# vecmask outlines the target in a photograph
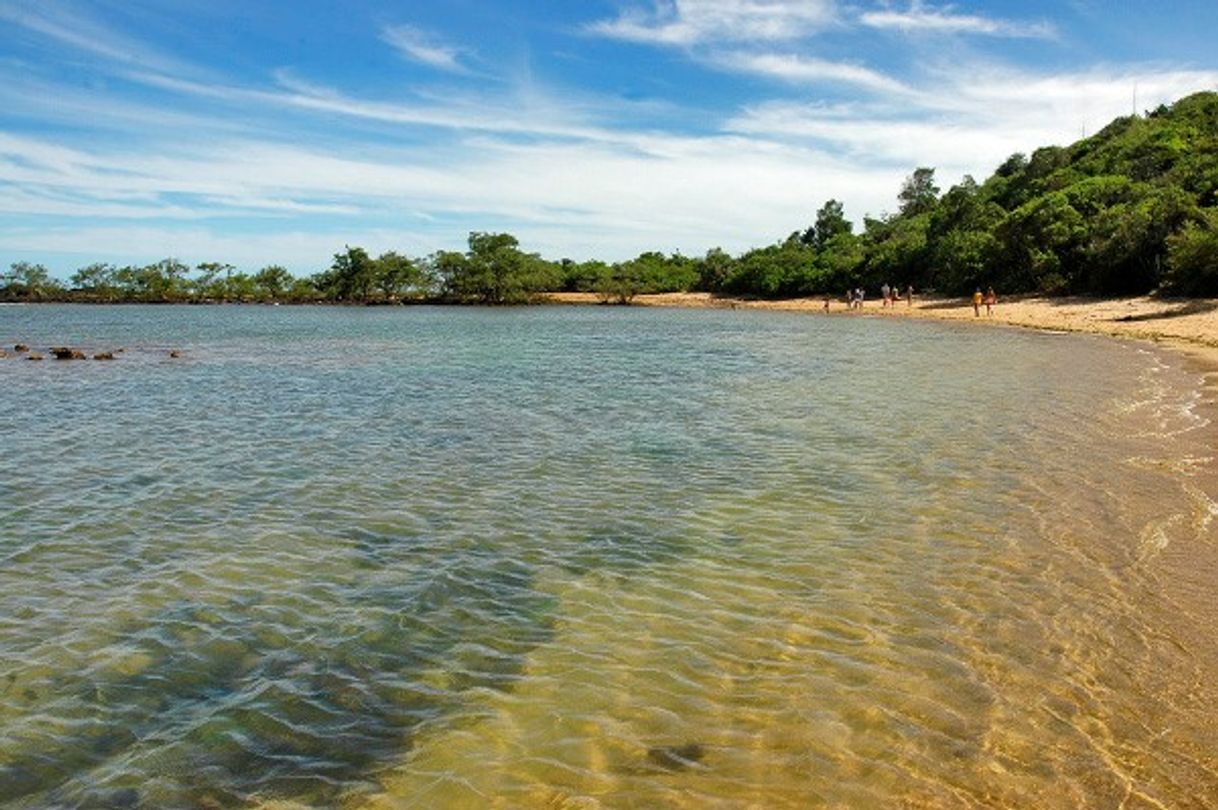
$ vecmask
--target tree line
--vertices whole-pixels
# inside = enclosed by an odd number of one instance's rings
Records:
[[[1218,94],[1206,91],[1141,115],[1118,118],[1093,136],[1064,147],[1047,147],[1010,157],[983,183],[968,176],[942,194],[932,167],[915,168],[899,190],[897,213],[865,219],[858,234],[839,200],[827,200],[807,226],[774,243],[733,256],[717,247],[696,258],[650,251],[623,262],[548,260],[522,250],[516,237],[505,233],[470,233],[466,249],[413,258],[393,251],[373,257],[360,247],[345,247],[324,271],[298,278],[276,264],[248,274],[224,263],[202,263],[192,268],[171,258],[143,266],[90,265],[76,271],[65,286],[40,265],[17,261],[0,279],[0,299],[117,302],[279,302],[400,303],[418,301],[495,304],[522,303],[550,290],[592,292],[606,301],[625,303],[641,293],[691,291],[771,298],[843,293],[846,289],[891,285],[958,295],[986,285],[1011,293],[1116,295],[1161,292],[1188,295],[1218,295]]]

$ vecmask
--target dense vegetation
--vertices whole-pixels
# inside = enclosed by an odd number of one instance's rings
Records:
[[[716,247],[697,259],[648,251],[624,263],[553,261],[523,251],[509,234],[471,233],[465,253],[442,251],[418,260],[391,251],[373,259],[359,246],[335,254],[331,267],[309,278],[297,278],[273,264],[251,275],[224,264],[206,263],[191,268],[170,258],[141,268],[94,264],[76,271],[67,288],[41,266],[18,261],[0,280],[0,300],[150,301],[255,301],[391,303],[421,300],[501,304],[525,302],[541,291],[587,291],[623,304],[639,293],[694,290],[771,298],[836,293],[858,286],[873,288],[885,283],[957,294],[988,285],[1006,292],[1133,294],[1157,291],[1188,295],[1218,295],[1218,93],[1198,93],[1143,115],[1119,118],[1097,134],[1067,147],[1047,147],[1010,157],[982,184],[968,177],[941,195],[931,168],[917,168],[900,188],[898,213],[865,220],[862,233],[855,233],[838,200],[825,202],[811,225],[772,245],[734,257]]]

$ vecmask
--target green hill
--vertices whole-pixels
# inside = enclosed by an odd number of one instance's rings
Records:
[[[969,177],[940,197],[933,185],[933,170],[919,169],[905,184],[901,214],[879,220],[867,220],[865,233],[816,246],[816,226],[799,237],[799,244],[815,249],[812,269],[837,278],[816,279],[817,272],[801,280],[806,288],[851,284],[909,283],[954,294],[990,285],[1008,292],[1131,294],[1160,290],[1185,294],[1218,294],[1218,93],[1198,93],[1144,115],[1119,118],[1094,135],[1066,147],[1044,147],[1027,156],[1014,154],[980,185]],[[858,258],[843,268],[841,254],[852,254]]]

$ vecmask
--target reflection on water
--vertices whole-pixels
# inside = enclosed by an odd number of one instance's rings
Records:
[[[1215,706],[1213,433],[1199,371],[1128,344],[985,329],[760,313],[601,309],[439,310],[20,307],[0,312],[0,340],[128,348],[115,364],[0,363],[0,793],[15,806],[241,807],[285,802],[341,807],[1186,807],[1218,803]]]

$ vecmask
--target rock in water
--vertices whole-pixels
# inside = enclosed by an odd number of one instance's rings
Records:
[[[93,359],[101,361],[102,360],[115,360],[115,355],[111,352],[101,352],[93,355]]]
[[[28,355],[27,360],[32,361],[39,361],[43,360],[42,355],[37,353],[32,353]]]
[[[28,345],[19,343],[14,345],[14,351],[18,353],[28,352],[29,350]]]
[[[648,762],[652,765],[668,771],[676,772],[683,771],[701,762],[705,755],[705,749],[701,744],[695,742],[677,746],[660,746],[649,748],[647,754]]]
[[[83,352],[67,347],[53,347],[48,351],[58,360],[82,360],[87,358]]]

